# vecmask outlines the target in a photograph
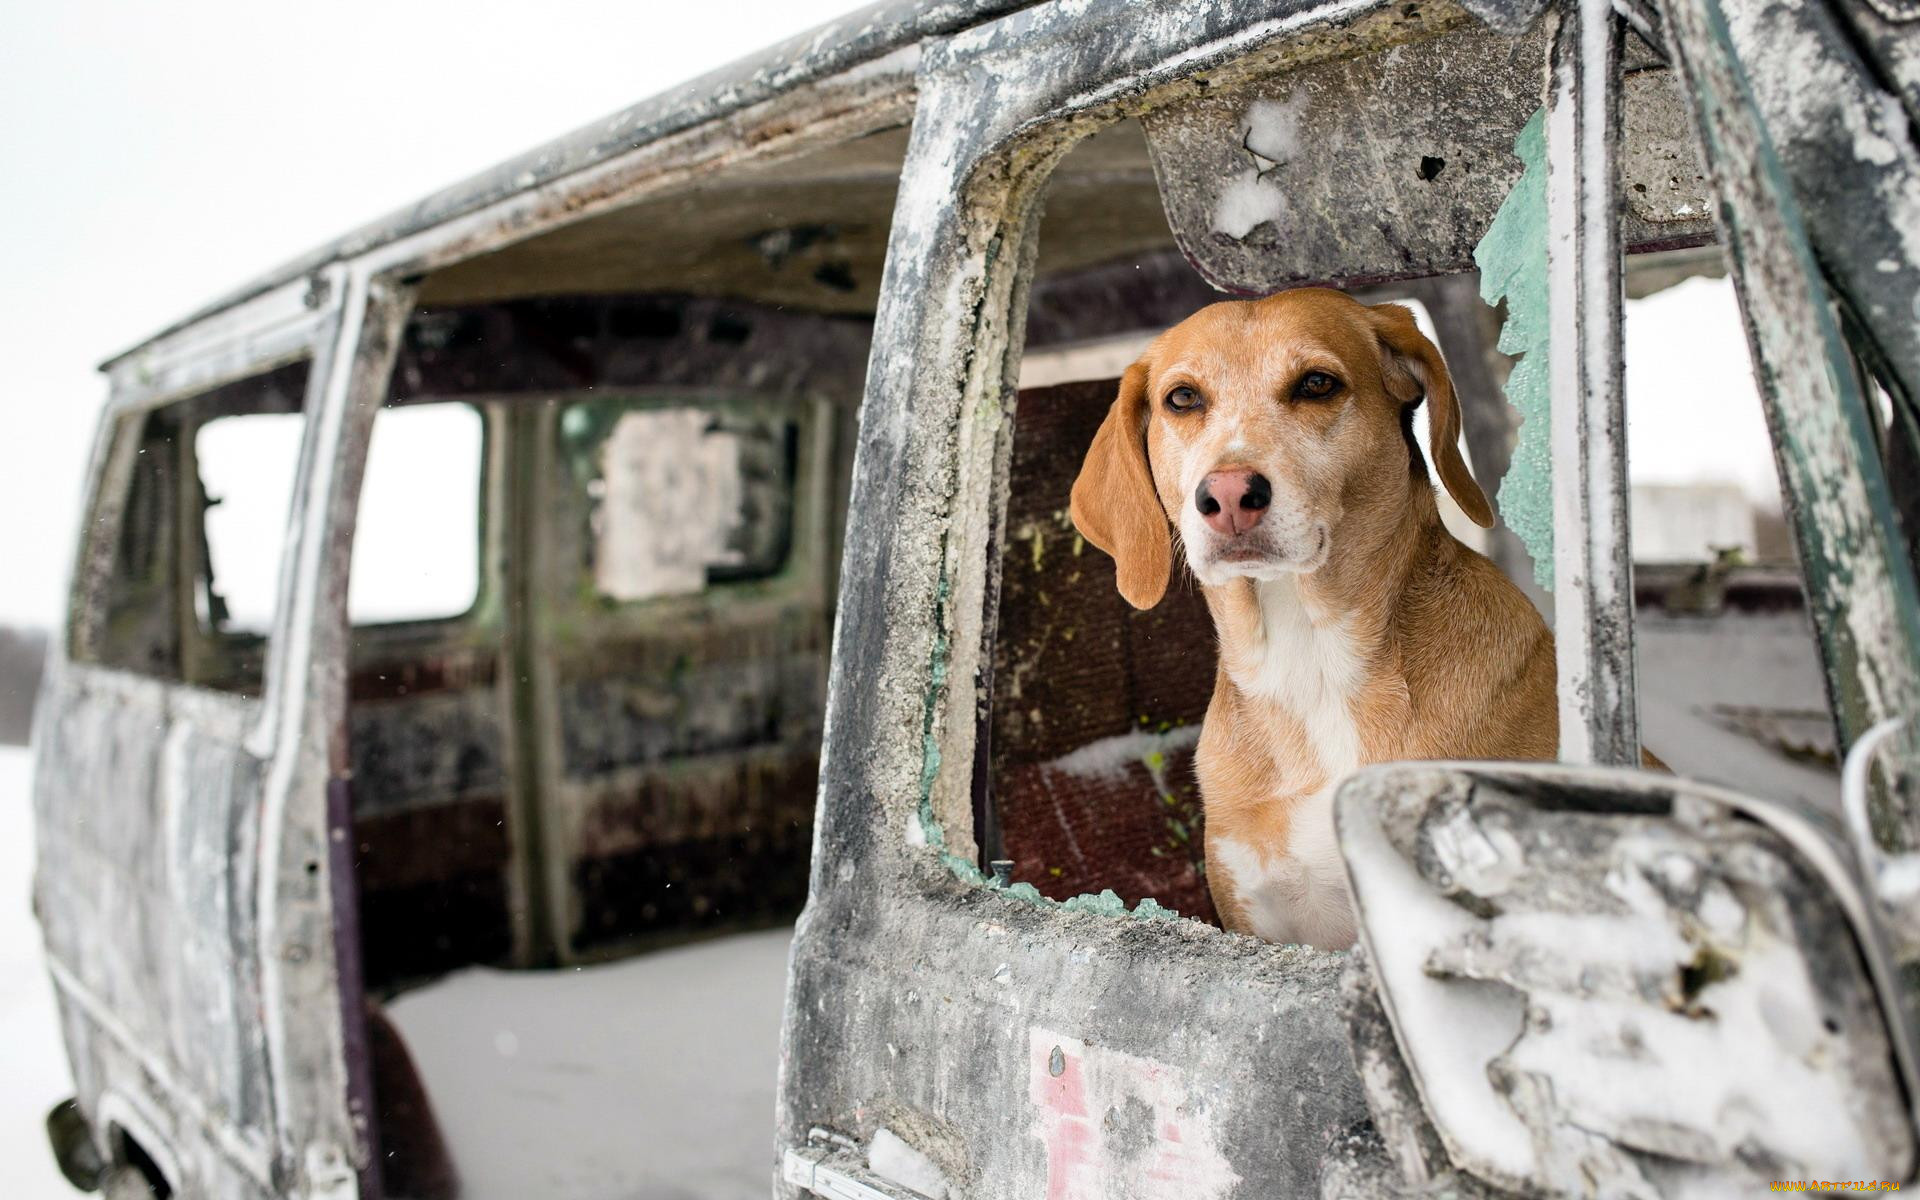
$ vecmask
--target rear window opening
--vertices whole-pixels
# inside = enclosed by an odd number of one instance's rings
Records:
[[[560,417],[562,451],[589,499],[589,554],[594,585],[601,598],[617,602],[638,602],[661,596],[697,594],[711,585],[767,578],[784,566],[792,539],[793,471],[800,425],[775,411],[756,414],[716,400],[705,407],[668,403],[655,408],[611,399],[569,405]]]

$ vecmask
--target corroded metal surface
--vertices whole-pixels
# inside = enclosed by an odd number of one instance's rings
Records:
[[[997,545],[1007,465],[1002,438],[1038,197],[1048,171],[1072,141],[1111,119],[1204,91],[1194,75],[1272,70],[1382,45],[1397,13],[1369,4],[1247,5],[1228,2],[1139,7],[1100,3],[1034,10],[925,48],[914,132],[903,177],[865,402],[851,511],[883,515],[850,526],[830,696],[811,902],[796,939],[782,1066],[781,1144],[801,1146],[816,1125],[869,1139],[881,1125],[902,1129],[960,1185],[980,1194],[1094,1195],[1150,1143],[1123,1137],[1128,1112],[1159,1110],[1149,1074],[1173,1080],[1243,1190],[1295,1195],[1315,1186],[1321,1143],[1354,1119],[1355,1082],[1336,1032],[1334,961],[1320,954],[1257,944],[1189,923],[1104,920],[974,888],[970,785],[989,545]],[[1047,1087],[1034,1088],[1034,1044],[1043,1033],[1059,1035],[1063,1071],[1077,1040],[1102,1042],[1120,1078],[1137,1078],[1139,1110],[1118,1096],[1112,1124],[1090,1111],[1082,1153],[1052,1157],[1050,1130],[1071,1128]],[[1220,1195],[1223,1177],[1209,1164],[1165,1194]],[[974,1097],[1030,1097],[1027,1103],[967,1103]],[[966,1044],[965,1056],[933,1050]]]
[[[1839,861],[1752,820],[1723,793],[1642,774],[1412,765],[1369,770],[1342,786],[1337,820],[1360,911],[1371,979],[1349,981],[1359,1004],[1355,1046],[1384,1144],[1408,1184],[1426,1183],[1447,1164],[1506,1187],[1557,1195],[1588,1194],[1595,1179],[1617,1196],[1683,1195],[1789,1178],[1908,1178],[1916,1151],[1877,982],[1856,946],[1855,916],[1826,873]],[[1395,1040],[1383,1045],[1370,1014],[1375,987]]]
[[[1852,236],[1843,209],[1803,216],[1796,188],[1768,133],[1746,63],[1758,48],[1741,49],[1718,0],[1669,0],[1667,11],[1674,57],[1695,98],[1695,119],[1704,158],[1720,192],[1726,239],[1783,486],[1808,584],[1809,609],[1823,648],[1831,706],[1845,744],[1882,719],[1920,712],[1920,610],[1913,569],[1896,534],[1886,475],[1879,460],[1871,413],[1835,316],[1809,231],[1835,221],[1831,232]],[[1920,809],[1912,777],[1875,797],[1874,831],[1886,846],[1905,849],[1920,843]]]
[[[1622,356],[1620,187],[1621,95],[1619,71],[1623,25],[1606,0],[1580,0],[1557,15],[1550,63],[1545,126],[1547,157],[1547,296],[1551,331],[1547,348],[1553,469],[1555,644],[1558,674],[1560,758],[1575,763],[1638,764],[1641,754],[1634,661],[1632,562],[1627,498],[1626,421]]]
[[[1539,102],[1547,48],[1546,29],[1509,39],[1467,22],[1383,54],[1330,59],[1240,87],[1216,83],[1193,101],[1154,110],[1144,118],[1170,223],[1189,258],[1218,288],[1259,295],[1308,282],[1357,283],[1451,272],[1471,266],[1473,250],[1520,173],[1510,147]],[[1682,98],[1665,70],[1637,71],[1620,82],[1630,143],[1617,184],[1627,245],[1653,245],[1711,236],[1710,199],[1692,160]],[[1409,18],[1403,36],[1418,38],[1420,23]],[[1364,213],[1355,210],[1355,196],[1366,195]]]
[[[1911,402],[1920,394],[1920,191],[1920,150],[1913,138],[1914,57],[1920,41],[1911,25],[1902,32],[1856,2],[1797,0],[1750,0],[1721,7],[1727,44],[1741,61],[1748,98],[1766,126],[1768,139],[1807,223],[1806,237],[1822,267],[1872,342],[1894,388]],[[1675,10],[1674,25],[1692,30],[1696,19]]]

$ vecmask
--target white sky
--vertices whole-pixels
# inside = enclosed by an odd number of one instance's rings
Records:
[[[5,281],[0,307],[0,621],[50,625],[58,619],[93,423],[104,391],[94,365],[234,286],[357,225],[550,138],[854,7],[858,0],[710,0],[702,5],[658,0],[442,3],[347,0],[327,5],[206,0],[169,4],[68,0],[0,5],[0,213]],[[1636,475],[1672,480],[1702,477],[1737,482],[1760,495],[1770,487],[1764,446],[1726,285],[1694,284],[1650,301],[1660,316],[1630,321],[1629,373]]]
[[[16,0],[0,7],[0,364],[0,620],[48,625],[58,620],[91,432],[105,390],[93,366],[244,281],[341,233],[503,159],[858,6],[862,0],[747,0],[509,3],[340,0],[322,5],[270,0],[181,0],[175,3]]]

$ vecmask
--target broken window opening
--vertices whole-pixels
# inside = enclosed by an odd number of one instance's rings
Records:
[[[262,413],[218,416],[197,428],[193,448],[202,518],[201,566],[194,596],[199,626],[210,633],[262,636],[271,628],[278,591],[280,566],[305,421],[301,414]]]
[[[76,578],[75,659],[252,697],[260,695],[267,637],[273,625],[305,420],[302,409],[309,364],[301,361],[123,418],[116,434],[130,463],[115,495],[101,495],[93,536],[113,538],[111,553],[97,553],[90,542],[82,561],[99,564]]]
[[[1145,119],[1154,152],[1189,155],[1149,170],[1137,126],[1123,122],[1078,145],[1062,162],[1052,184],[1030,296],[1001,530],[990,587],[991,671],[977,735],[974,819],[979,878],[1060,902],[1109,890],[1115,913],[1146,897],[1203,921],[1217,921],[1204,876],[1204,814],[1191,762],[1215,678],[1210,619],[1196,585],[1178,575],[1157,608],[1136,613],[1114,592],[1112,563],[1077,537],[1066,495],[1125,370],[1153,336],[1223,296],[1200,272],[1279,270],[1270,259],[1302,268],[1252,293],[1334,278],[1368,303],[1403,302],[1447,357],[1461,389],[1466,458],[1490,444],[1496,452],[1468,467],[1489,496],[1501,499],[1520,421],[1496,389],[1516,364],[1495,345],[1501,323],[1474,293],[1473,252],[1504,192],[1480,199],[1490,177],[1507,189],[1523,174],[1511,144],[1538,99],[1524,79],[1500,114],[1499,157],[1455,152],[1402,189],[1408,213],[1433,203],[1418,188],[1459,189],[1483,223],[1439,230],[1393,250],[1414,264],[1401,281],[1376,282],[1371,233],[1351,247],[1280,237],[1286,204],[1252,222],[1220,217],[1273,198],[1264,173],[1315,161],[1304,126],[1273,156],[1272,138],[1245,147],[1273,160],[1214,204],[1193,170],[1211,126],[1159,112]],[[1830,804],[1837,793],[1819,661],[1784,526],[1758,401],[1738,385],[1752,370],[1728,285],[1691,277],[1721,273],[1718,249],[1682,249],[1703,237],[1704,179],[1675,165],[1658,196],[1641,187],[1628,207],[1626,237],[1638,252],[1628,260],[1629,372],[1645,429],[1668,453],[1645,452],[1634,477],[1644,550],[1639,605],[1652,609],[1640,702],[1654,724],[1646,743],[1686,772],[1731,781],[1751,791]],[[1494,561],[1551,616],[1551,597],[1534,586],[1528,554],[1504,523],[1487,532],[1458,519],[1449,530]],[[1073,194],[1077,171],[1096,161],[1103,175],[1100,228],[1072,227],[1057,214],[1086,211]],[[1646,75],[1629,84],[1629,116],[1664,111],[1666,78]],[[1542,472],[1532,494],[1550,531],[1550,491]],[[1420,455],[1432,463],[1423,404],[1413,430]],[[1235,99],[1216,91],[1194,111],[1230,109]],[[1320,199],[1330,176],[1316,175],[1301,194]],[[1366,125],[1366,107],[1338,110]],[[1433,304],[1463,306],[1441,321]],[[1662,132],[1646,148],[1666,153]]]

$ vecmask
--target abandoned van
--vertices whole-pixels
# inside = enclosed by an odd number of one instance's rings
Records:
[[[68,1178],[119,1197],[1032,1197],[1712,1196],[1830,1182],[1889,1188],[1916,1180],[1920,802],[1912,718],[1920,709],[1920,142],[1920,8],[1893,0],[1050,0],[886,1],[470,179],[269,274],[110,362],[66,633],[52,653],[36,721],[36,894],[78,1095],[48,1120]],[[1314,282],[1416,305],[1455,379],[1467,460],[1500,519],[1463,531],[1555,624],[1560,763],[1373,763],[1338,789],[1336,830],[1360,932],[1350,953],[1268,943],[1218,927],[1191,760],[1216,670],[1205,606],[1191,585],[1135,612],[1067,517],[1068,488],[1128,366],[1151,337],[1207,303]],[[1627,448],[1623,307],[1737,295],[1773,512],[1718,494],[1643,489]]]

